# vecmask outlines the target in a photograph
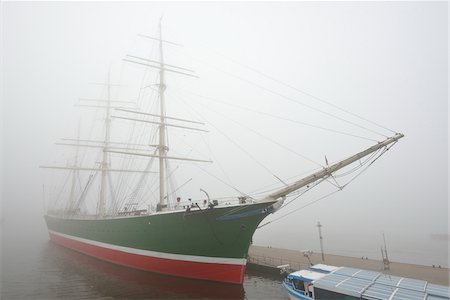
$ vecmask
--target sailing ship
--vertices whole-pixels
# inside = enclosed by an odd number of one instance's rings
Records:
[[[165,79],[166,72],[170,72],[189,75],[188,70],[164,63],[163,45],[168,42],[163,40],[160,27],[158,38],[149,37],[159,43],[159,61],[131,56],[125,60],[159,70],[159,81],[156,85],[159,96],[159,110],[157,114],[122,108],[114,110],[142,116],[153,117],[152,121],[126,117],[121,118],[139,122],[146,122],[158,126],[155,135],[158,143],[152,146],[155,150],[151,153],[135,147],[128,148],[111,140],[111,113],[113,109],[108,82],[108,94],[105,103],[105,135],[102,141],[74,139],[76,147],[98,147],[101,151],[102,159],[100,165],[92,167],[68,166],[63,167],[47,166],[42,167],[70,170],[74,172],[90,170],[91,174],[79,196],[75,197],[72,184],[69,200],[63,208],[49,210],[45,216],[50,238],[55,243],[99,259],[124,266],[159,273],[182,277],[238,284],[243,284],[248,251],[254,233],[260,223],[268,216],[282,207],[286,197],[297,190],[329,177],[337,171],[381,149],[385,149],[398,141],[404,135],[399,133],[339,162],[325,166],[318,171],[257,199],[244,196],[237,197],[234,202],[211,199],[205,191],[207,199],[200,201],[182,201],[178,196],[170,203],[167,185],[167,162],[173,160],[206,162],[202,160],[170,156],[167,141],[167,127],[200,130],[183,124],[200,124],[200,122],[177,118],[166,114],[165,95],[166,86]],[[106,188],[110,181],[110,173],[122,174],[141,173],[144,178],[152,174],[148,165],[144,170],[112,169],[109,156],[111,153],[127,156],[137,156],[158,160],[159,201],[155,208],[139,208],[130,201],[111,211],[107,209],[109,199]],[[83,213],[80,208],[98,174],[100,177],[100,190],[95,214]],[[144,180],[138,180],[136,191],[144,184]]]

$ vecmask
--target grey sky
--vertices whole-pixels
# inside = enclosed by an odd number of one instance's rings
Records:
[[[332,162],[370,146],[373,142],[335,134],[237,109],[237,105],[378,140],[382,137],[339,121],[275,95],[270,90],[385,133],[389,132],[338,111],[251,71],[241,64],[254,68],[283,82],[406,135],[404,139],[343,191],[257,231],[254,243],[296,249],[318,248],[315,224],[319,219],[324,226],[325,246],[336,252],[350,253],[359,247],[377,255],[383,230],[391,246],[401,259],[401,251],[411,251],[420,258],[420,252],[431,252],[438,264],[445,264],[448,242],[448,6],[445,2],[288,2],[176,3],[138,2],[134,3],[48,2],[5,2],[2,9],[2,143],[3,223],[15,224],[22,213],[45,234],[45,226],[42,219],[42,182],[49,178],[37,167],[44,163],[62,162],[61,149],[52,144],[60,137],[75,137],[79,110],[73,106],[79,97],[101,97],[103,93],[87,83],[105,81],[107,70],[111,68],[113,81],[124,79],[127,72],[136,73],[123,93],[117,92],[116,97],[135,97],[134,87],[141,84],[137,69],[120,61],[126,54],[155,54],[154,44],[136,37],[138,33],[156,35],[159,18],[162,14],[165,39],[183,44],[184,48],[168,47],[166,61],[197,70],[200,80],[168,77],[168,108],[177,116],[199,118],[198,112],[224,131],[275,174],[285,180],[317,166],[222,117],[231,118],[322,164],[325,156]],[[247,192],[279,181],[228,141],[210,125],[211,134],[206,138],[225,173],[236,188]],[[231,195],[233,191],[197,170],[197,177],[186,190],[186,195],[200,198],[199,188],[204,188],[213,196]],[[274,217],[281,215],[327,193],[331,188],[326,186],[300,199]],[[207,149],[191,149],[192,156],[211,155]],[[443,242],[431,239],[433,234],[445,237]],[[193,111],[186,110],[181,101],[189,102]],[[251,85],[237,77],[252,81]]]

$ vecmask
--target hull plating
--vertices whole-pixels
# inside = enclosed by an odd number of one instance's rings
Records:
[[[80,219],[45,216],[51,240],[61,245],[100,259],[125,266],[160,273],[184,277],[242,284],[246,265],[246,259],[252,236],[258,224],[266,217],[269,212],[268,207],[273,203],[261,203],[227,207],[217,208],[186,212],[175,212],[141,216],[105,219]]]

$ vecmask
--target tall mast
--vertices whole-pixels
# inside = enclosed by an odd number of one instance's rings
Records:
[[[165,139],[166,132],[165,117],[165,113],[164,92],[166,87],[164,80],[164,67],[163,46],[162,33],[161,22],[160,18],[159,31],[160,65],[160,79],[159,86],[160,108],[160,115],[159,138],[159,144],[158,148],[159,160],[159,170],[160,176],[159,180],[160,184],[160,198],[159,202],[162,208],[165,203],[165,158],[167,153],[166,138]]]
[[[74,169],[72,171],[72,181],[71,185],[69,203],[68,210],[72,210],[74,207],[75,200],[74,195],[76,180],[76,178],[78,174],[78,169],[77,171],[78,165],[78,161],[79,147],[76,147],[76,151],[73,165]],[[80,138],[80,121],[78,124],[77,140],[81,139]],[[79,141],[77,141],[77,145],[79,145]]]
[[[105,205],[106,183],[108,168],[108,152],[106,151],[109,147],[110,139],[110,122],[111,124],[110,113],[111,106],[110,89],[111,85],[110,80],[110,72],[108,72],[107,96],[107,102],[105,112],[105,136],[103,154],[101,165],[101,169],[102,175],[101,180],[100,195],[98,207],[98,216],[105,216]]]

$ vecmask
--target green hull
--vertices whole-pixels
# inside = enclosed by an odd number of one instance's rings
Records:
[[[70,218],[66,217],[45,216],[51,240],[61,245],[100,259],[125,266],[166,274],[184,277],[232,283],[243,284],[247,253],[254,233],[258,225],[273,209],[271,201],[265,203],[249,204],[201,209],[195,209],[188,211],[165,212],[148,215],[95,219]]]
[[[113,245],[165,253],[199,256],[230,258],[246,258],[253,235],[258,225],[271,211],[271,202],[266,203],[248,204],[236,206],[215,207],[211,209],[202,209],[204,210],[159,213],[150,215],[122,217],[99,219],[87,219],[67,218],[52,216],[45,217],[49,231],[55,232],[75,237]]]

